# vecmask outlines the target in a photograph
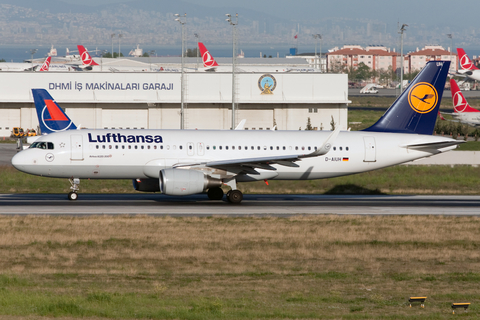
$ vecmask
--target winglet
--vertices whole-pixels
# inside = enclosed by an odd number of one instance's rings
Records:
[[[463,48],[457,48],[457,51],[461,68],[465,70],[479,70],[470,59],[468,55],[466,53]]]
[[[321,156],[327,154],[331,149],[332,145],[334,141],[337,137],[340,131],[340,127],[337,127],[328,137],[321,147],[312,153],[301,156],[298,158],[304,158]]]
[[[73,130],[77,128],[70,118],[66,114],[54,100],[46,89],[32,89],[32,92],[42,135],[68,130]]]
[[[235,130],[244,130],[245,122],[246,124],[246,119],[242,119],[238,125],[236,126]]]
[[[218,64],[209,52],[202,42],[198,42],[198,45],[200,50],[200,54],[201,54],[204,67],[208,68],[220,66]]]
[[[87,66],[94,66],[98,65],[93,59],[83,45],[77,45],[78,50],[82,60],[83,64]]]
[[[378,132],[406,133],[431,135],[434,129],[450,65],[450,61],[429,61],[413,81],[385,113],[376,123],[363,131]]]

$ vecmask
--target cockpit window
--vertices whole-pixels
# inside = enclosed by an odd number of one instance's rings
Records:
[[[54,144],[51,142],[35,142],[29,147],[32,148],[46,149],[53,150],[54,148]]]

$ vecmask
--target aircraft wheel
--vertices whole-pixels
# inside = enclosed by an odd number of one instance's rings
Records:
[[[210,188],[207,193],[209,199],[212,200],[222,200],[224,194],[223,190],[219,187],[213,187],[215,188]]]
[[[71,200],[77,200],[78,196],[79,195],[75,192],[70,192],[68,195],[68,199]]]
[[[236,204],[240,203],[243,199],[243,195],[241,191],[239,190],[232,190],[227,193],[227,198],[229,202]]]

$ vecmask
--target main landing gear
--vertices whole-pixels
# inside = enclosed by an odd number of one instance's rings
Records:
[[[68,194],[68,199],[74,201],[72,200],[77,200],[78,196],[77,192],[78,192],[79,189],[80,179],[76,178],[70,178],[69,181],[71,185],[70,189],[73,190],[69,193]]]
[[[243,195],[241,191],[237,189],[233,190],[231,190],[227,192],[227,198],[228,202],[235,204],[239,204],[243,199]]]

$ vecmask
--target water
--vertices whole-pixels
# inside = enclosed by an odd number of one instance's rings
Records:
[[[30,49],[39,49],[34,55],[34,58],[45,58],[50,49],[51,45],[40,46],[14,45],[0,45],[0,59],[4,59],[8,62],[20,62],[31,58]],[[284,44],[263,46],[261,45],[242,45],[240,44],[237,51],[243,50],[245,57],[250,57],[259,58],[260,54],[268,56],[277,57],[277,53],[282,58],[289,54],[289,50],[290,46]],[[140,47],[146,52],[154,50],[156,55],[160,56],[181,56],[181,46],[176,46],[145,45]],[[232,57],[232,45],[207,45],[207,47],[214,57]],[[78,53],[76,45],[56,45],[58,56],[66,56],[66,48],[69,48],[71,54]],[[90,52],[97,50],[99,56],[103,50],[111,52],[111,45],[97,46],[85,45]],[[472,58],[472,56],[480,56],[480,49],[476,47],[469,48],[464,47],[468,55]],[[136,45],[121,45],[121,51],[126,57],[132,49],[136,48]],[[315,47],[310,48],[307,46],[300,46],[299,53],[309,52],[314,53]],[[192,42],[187,44],[187,48],[194,48],[195,44]],[[414,51],[416,48],[405,48],[404,52]],[[114,51],[118,53],[118,45],[114,45]],[[331,48],[323,46],[323,52]]]
[[[0,45],[0,59],[4,59],[8,62],[21,62],[27,59],[31,59],[30,49],[39,49],[34,55],[33,58],[45,58],[50,50],[51,45],[45,46],[7,45]],[[260,51],[263,55],[277,57],[277,52],[280,57],[285,57],[289,52],[289,46],[284,45],[274,46],[243,46],[239,45],[238,52],[242,49],[246,57],[260,57]],[[145,45],[140,47],[147,53],[154,49],[156,55],[161,56],[181,56],[181,47],[177,46],[165,46]],[[232,46],[224,45],[208,45],[207,47],[214,57],[232,57]],[[75,45],[55,45],[58,57],[66,55],[66,48],[69,48],[71,54],[79,54]],[[103,50],[109,52],[112,50],[111,45],[101,46],[85,45],[89,52],[97,50],[99,56]],[[120,49],[123,55],[127,56],[130,51],[136,47],[136,45],[122,45]],[[196,46],[192,43],[187,45],[188,48],[193,48]],[[114,52],[118,52],[118,45],[114,45]],[[303,52],[308,52],[311,50],[304,50]],[[314,47],[311,51],[314,52]]]

